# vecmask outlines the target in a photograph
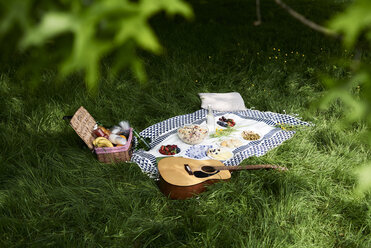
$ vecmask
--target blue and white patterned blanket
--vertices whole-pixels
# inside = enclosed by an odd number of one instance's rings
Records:
[[[295,133],[295,131],[290,131],[275,127],[278,123],[286,125],[310,125],[310,123],[302,121],[297,118],[290,115],[268,112],[263,112],[256,110],[247,109],[247,110],[231,112],[214,112],[215,117],[218,118],[224,115],[232,114],[247,121],[253,121],[270,127],[260,140],[252,141],[233,150],[233,157],[230,159],[223,162],[226,166],[235,166],[240,164],[245,159],[252,156],[262,156],[270,150],[280,145],[286,140],[290,139]],[[164,140],[168,139],[176,134],[178,128],[188,124],[200,124],[206,121],[207,110],[202,109],[193,113],[184,115],[176,116],[148,127],[140,133],[141,136],[152,139],[150,144],[152,148],[158,147]],[[137,163],[143,172],[154,178],[158,177],[158,172],[157,167],[156,156],[152,151],[147,152],[143,150],[136,150],[132,156],[131,161]]]

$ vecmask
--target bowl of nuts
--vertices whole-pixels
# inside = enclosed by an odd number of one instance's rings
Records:
[[[185,126],[178,128],[177,133],[179,138],[185,143],[192,145],[198,144],[202,142],[208,135],[208,128],[204,126],[198,125],[185,125]]]
[[[247,140],[251,141],[260,139],[260,135],[259,134],[252,131],[243,131],[241,134],[244,139]]]

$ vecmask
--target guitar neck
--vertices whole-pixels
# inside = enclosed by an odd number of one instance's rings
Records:
[[[263,164],[259,165],[254,165],[236,166],[212,166],[217,170],[227,170],[231,171],[240,170],[251,170],[268,169],[274,169],[283,170],[287,170],[287,168],[273,165],[267,164]]]

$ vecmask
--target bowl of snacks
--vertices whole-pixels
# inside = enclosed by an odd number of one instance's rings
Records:
[[[244,130],[241,134],[244,139],[247,140],[251,141],[260,139],[260,135],[259,134],[249,130],[245,131]]]
[[[159,150],[159,154],[160,153],[163,155],[175,155],[179,153],[180,153],[180,148],[176,145],[162,145]]]
[[[208,135],[208,128],[204,126],[198,125],[186,125],[182,127],[180,127],[177,131],[178,137],[185,143],[192,145],[198,144],[202,142]]]

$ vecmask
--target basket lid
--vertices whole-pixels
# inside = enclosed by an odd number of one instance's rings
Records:
[[[70,122],[70,124],[75,131],[91,150],[93,149],[93,142],[95,138],[93,135],[94,125],[95,127],[96,122],[92,116],[89,113],[82,105],[75,113],[72,118]]]

